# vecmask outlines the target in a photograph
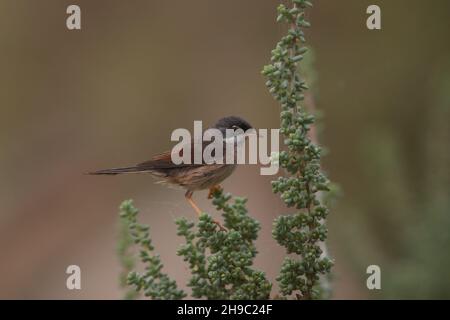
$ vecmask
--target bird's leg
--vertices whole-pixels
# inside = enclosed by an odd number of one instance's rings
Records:
[[[186,199],[196,212],[198,216],[200,216],[202,212],[201,210],[195,203],[192,199],[193,192],[188,190],[185,194],[185,197]]]
[[[188,190],[185,194],[185,197],[189,203],[193,208],[196,212],[199,218],[202,212],[201,210],[195,203],[192,199],[193,192]],[[221,223],[215,220],[213,220],[213,223],[217,225],[220,229],[222,231],[226,231],[228,230],[224,227],[223,227]]]
[[[209,189],[208,198],[208,199],[212,199],[215,192],[222,191],[222,187],[220,185],[216,185],[214,186]]]

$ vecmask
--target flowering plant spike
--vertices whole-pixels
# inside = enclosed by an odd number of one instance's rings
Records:
[[[288,253],[299,255],[300,259],[287,257],[284,261],[277,280],[280,286],[281,294],[285,296],[295,295],[298,299],[312,299],[321,297],[320,276],[328,274],[333,263],[323,252],[320,243],[326,241],[327,231],[324,222],[328,214],[328,210],[318,193],[329,191],[329,182],[320,169],[321,148],[312,141],[310,134],[311,127],[315,121],[315,117],[306,110],[304,91],[308,89],[306,82],[299,73],[299,65],[307,51],[304,29],[310,26],[305,17],[305,9],[312,6],[311,1],[301,0],[292,0],[292,6],[279,5],[277,21],[288,23],[289,27],[288,33],[279,41],[272,53],[271,64],[265,66],[262,72],[268,79],[266,84],[274,98],[281,104],[281,123],[280,132],[284,137],[285,151],[280,152],[278,161],[281,167],[285,169],[286,175],[272,182],[273,192],[278,193],[286,206],[296,210],[296,214],[279,216],[275,221],[273,228],[273,235],[279,244],[285,247]]]

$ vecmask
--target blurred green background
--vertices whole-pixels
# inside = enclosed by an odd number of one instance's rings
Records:
[[[175,253],[182,239],[177,236],[173,219],[180,216],[194,218],[195,214],[184,200],[183,192],[154,185],[150,176],[91,177],[82,174],[89,170],[137,163],[171,147],[170,134],[174,128],[192,128],[193,120],[202,120],[209,124],[226,115],[241,115],[258,128],[278,128],[279,108],[267,91],[260,70],[269,61],[270,51],[285,31],[285,26],[275,24],[277,0],[200,0],[68,1],[62,0],[20,1],[0,0],[0,232],[0,298],[121,298],[118,282],[119,267],[115,252],[117,232],[117,207],[123,199],[132,198],[141,210],[141,219],[150,225],[155,246],[165,263],[165,271],[183,285],[189,276],[185,264]],[[450,32],[450,2],[446,0],[405,0],[383,1],[349,0],[331,1],[317,0],[308,17],[313,26],[308,33],[309,42],[315,52],[318,77],[317,106],[324,114],[320,140],[329,150],[323,165],[330,178],[339,184],[342,191],[329,219],[329,248],[337,263],[334,269],[334,298],[350,299],[377,298],[450,298],[450,197],[449,192]],[[285,252],[271,238],[271,225],[274,218],[285,210],[277,195],[271,194],[270,177],[260,176],[258,166],[242,166],[223,186],[235,195],[249,196],[249,212],[262,223],[256,263],[273,280],[277,274]],[[382,9],[382,31],[370,31],[365,27],[366,7],[377,3]],[[66,9],[69,4],[79,4],[82,11],[82,31],[66,30]],[[366,267],[373,264],[380,265],[382,273],[382,290],[369,291],[366,287]],[[66,266],[78,264],[82,271],[82,290],[66,290]],[[203,191],[194,196],[203,209],[214,212]]]

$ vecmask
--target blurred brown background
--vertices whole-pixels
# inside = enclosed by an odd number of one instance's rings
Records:
[[[277,0],[205,0],[63,1],[59,0],[19,1],[0,0],[0,231],[0,298],[121,298],[118,282],[119,266],[116,256],[117,208],[122,200],[132,198],[141,210],[141,219],[150,225],[154,243],[164,262],[166,271],[183,285],[188,277],[186,265],[174,254],[182,239],[176,235],[173,219],[180,216],[194,218],[195,214],[184,200],[182,192],[155,185],[149,176],[90,177],[82,174],[89,170],[137,163],[171,147],[170,134],[175,127],[191,128],[194,120],[203,120],[208,124],[222,116],[234,114],[247,118],[257,128],[275,128],[279,126],[278,107],[266,90],[260,70],[269,60],[271,50],[286,29],[275,23]],[[450,298],[449,173],[450,40],[450,2],[445,0],[422,1],[418,0],[374,1],[359,0],[317,1],[309,17],[313,27],[308,34],[309,42],[315,49],[318,78],[317,107],[324,112],[324,130],[319,139],[331,151],[324,160],[324,167],[331,179],[340,185],[342,193],[329,219],[329,248],[337,263],[334,269],[334,298]],[[223,186],[235,195],[249,196],[249,212],[262,223],[256,264],[274,280],[285,253],[271,237],[272,219],[285,211],[277,196],[272,194],[268,177],[260,176],[258,166],[246,166],[239,169]],[[366,7],[378,3],[382,10],[382,31],[368,31],[365,25]],[[82,31],[66,30],[66,9],[69,4],[79,4],[82,11]],[[382,290],[374,292],[365,287],[367,265],[378,264],[382,270]],[[70,264],[80,265],[82,272],[82,290],[67,291],[65,269]],[[213,211],[204,191],[194,196],[202,208]]]

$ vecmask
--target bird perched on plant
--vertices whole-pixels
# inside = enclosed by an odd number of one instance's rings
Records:
[[[172,152],[168,151],[154,156],[151,160],[140,163],[135,166],[107,169],[91,172],[88,174],[99,175],[113,175],[131,173],[148,173],[158,178],[162,182],[171,185],[179,186],[186,189],[185,197],[189,203],[194,209],[199,216],[202,211],[192,199],[194,191],[204,190],[209,189],[208,198],[211,198],[213,193],[220,188],[219,184],[231,175],[236,167],[236,163],[230,164],[226,163],[220,164],[216,163],[210,164],[205,163],[204,158],[200,164],[192,163],[187,163],[175,164],[172,160]],[[221,132],[224,138],[223,151],[225,157],[227,143],[232,143],[236,144],[245,137],[245,132],[253,127],[245,120],[236,116],[230,116],[219,119],[212,128],[217,129]],[[226,138],[226,129],[236,130],[241,129],[231,140]],[[191,140],[191,147],[186,149],[192,151],[191,159],[194,158],[193,154],[195,147],[195,141]],[[203,149],[212,142],[202,142]],[[222,230],[223,228],[220,224],[216,222]],[[238,148],[234,148],[235,152]]]

